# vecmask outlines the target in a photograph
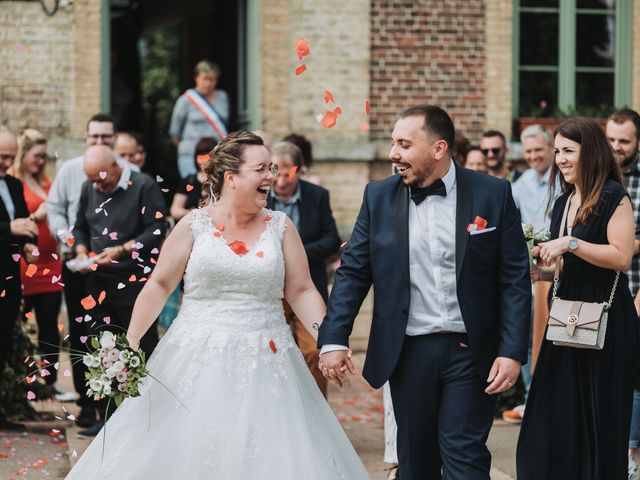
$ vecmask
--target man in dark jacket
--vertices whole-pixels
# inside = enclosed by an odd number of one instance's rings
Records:
[[[299,179],[298,174],[302,164],[302,153],[298,147],[288,142],[280,142],[272,147],[272,162],[279,166],[279,173],[268,200],[268,208],[284,212],[289,216],[299,231],[308,259],[310,272],[314,284],[326,303],[328,298],[328,283],[326,267],[327,260],[338,252],[340,245],[340,239],[330,206],[329,192],[321,187]],[[287,320],[292,326],[295,338],[320,389],[325,396],[327,392],[327,382],[318,368],[318,351],[314,340],[289,308],[285,305]]]
[[[11,345],[13,330],[18,317],[21,300],[20,257],[23,252],[27,254],[36,249],[38,228],[36,224],[30,219],[23,193],[22,182],[7,174],[8,170],[14,163],[18,147],[15,137],[6,130],[0,130],[0,377],[4,370]],[[19,430],[25,428],[21,425],[11,422],[0,416],[0,429]]]

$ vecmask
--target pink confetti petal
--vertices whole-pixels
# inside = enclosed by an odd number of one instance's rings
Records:
[[[80,340],[83,344],[87,342],[88,338],[87,336],[80,336]]]
[[[103,180],[107,177],[107,173],[106,171],[102,171],[100,172],[99,173],[99,177]]]
[[[68,377],[72,376],[71,375],[71,371],[68,369],[66,369],[63,374],[63,376]]]
[[[21,257],[20,254],[14,254],[16,253],[12,254],[12,258],[14,261],[15,262],[19,262]]]
[[[110,316],[107,316],[103,318],[104,323],[108,325],[111,321]]]
[[[36,397],[35,393],[31,391],[28,391],[27,395],[27,399],[30,400],[30,401],[35,399]]]

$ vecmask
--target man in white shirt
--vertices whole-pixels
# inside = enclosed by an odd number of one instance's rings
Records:
[[[448,114],[437,106],[423,105],[404,110],[394,128],[390,158],[399,174],[367,186],[352,236],[336,275],[325,319],[319,330],[320,368],[327,377],[340,383],[348,383],[347,370],[353,371],[347,342],[359,309],[371,285],[374,289],[374,312],[363,376],[376,389],[389,380],[397,423],[400,478],[419,480],[430,478],[489,479],[491,457],[485,444],[493,420],[495,394],[510,389],[518,378],[521,363],[526,363],[531,295],[528,256],[519,216],[507,181],[463,169],[452,161],[450,149],[456,132]]]

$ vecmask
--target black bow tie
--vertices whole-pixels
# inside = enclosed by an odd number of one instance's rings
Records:
[[[424,188],[414,187],[410,188],[411,195],[410,196],[417,206],[427,197],[431,195],[435,195],[446,196],[447,194],[445,185],[441,179],[438,179],[429,186]]]

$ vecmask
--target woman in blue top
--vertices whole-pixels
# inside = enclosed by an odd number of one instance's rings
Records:
[[[173,110],[169,132],[174,143],[178,148],[178,168],[181,179],[196,173],[193,160],[196,142],[202,137],[212,137],[219,142],[226,135],[229,116],[229,98],[226,92],[216,88],[220,73],[220,69],[217,64],[204,60],[198,63],[195,68],[195,88],[188,89],[177,101]]]

